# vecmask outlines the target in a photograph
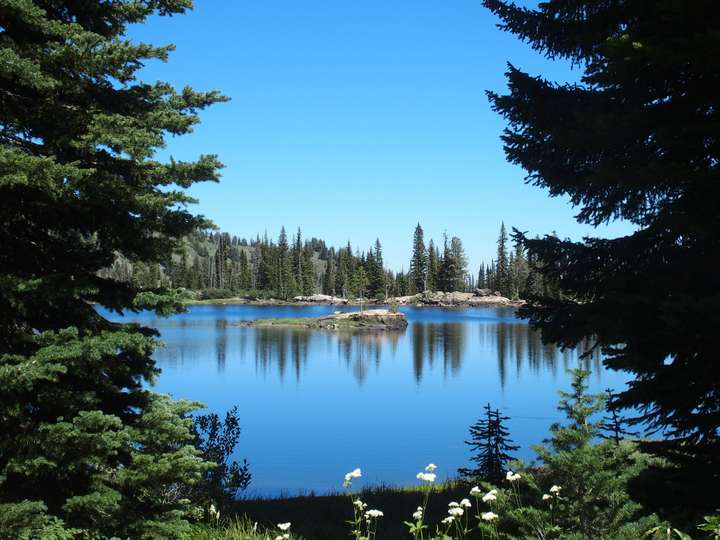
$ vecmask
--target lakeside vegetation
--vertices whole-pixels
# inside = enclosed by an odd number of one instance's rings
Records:
[[[311,515],[300,500],[297,520],[279,514],[257,531],[253,521],[225,521],[251,502],[234,501],[251,471],[229,459],[239,427],[232,413],[224,419],[196,415],[202,404],[169,398],[148,388],[160,373],[151,355],[161,345],[153,329],[105,320],[94,305],[116,312],[147,309],[164,316],[185,309],[178,286],[215,291],[251,288],[283,298],[318,291],[363,297],[424,290],[458,290],[482,283],[529,302],[520,311],[548,341],[569,348],[592,338],[608,367],[628,373],[630,385],[610,397],[609,410],[629,413],[631,426],[648,428],[655,436],[634,441],[598,440],[603,399],[585,394],[584,372],[576,372],[572,391],[561,398],[566,423],[550,426],[550,440],[537,448],[538,466],[513,463],[498,486],[484,481],[433,493],[438,468],[431,463],[418,473],[422,492],[359,494],[351,488],[363,474],[356,468],[345,477],[344,511],[330,498],[320,500],[316,525],[330,532],[307,532],[307,540],[327,534],[364,540],[390,539],[567,539],[720,538],[720,391],[717,349],[720,237],[719,44],[720,8],[715,1],[577,2],[555,0],[524,9],[500,0],[483,0],[505,28],[549,57],[570,61],[582,71],[577,84],[556,84],[508,66],[508,95],[489,93],[490,104],[509,122],[503,137],[508,160],[525,168],[529,182],[572,200],[580,222],[594,226],[620,217],[634,224],[634,233],[615,239],[586,238],[579,242],[514,233],[514,270],[502,230],[496,262],[469,279],[461,241],[456,237],[425,247],[422,227],[416,227],[409,273],[391,274],[384,267],[380,241],[365,253],[297,240],[292,248],[286,235],[245,247],[225,235],[205,235],[212,223],[187,209],[194,200],[184,191],[197,182],[218,181],[221,162],[212,154],[188,162],[155,158],[168,136],[189,134],[204,108],[228,99],[220,93],[144,82],[136,74],[146,61],[167,60],[171,47],[135,43],[127,38],[128,27],[156,16],[180,15],[192,6],[189,0],[82,2],[15,0],[0,4],[0,419],[0,538],[64,540],[223,538],[290,540]]]
[[[240,297],[256,300],[275,299],[290,301],[298,295],[308,296],[319,293],[348,299],[365,298],[376,300],[413,295],[427,291],[459,292],[487,289],[514,300],[535,295],[558,296],[560,291],[536,269],[536,261],[529,257],[519,241],[511,244],[504,223],[500,229],[497,244],[497,257],[487,265],[483,263],[476,272],[469,272],[462,241],[458,237],[445,238],[442,250],[431,239],[426,247],[422,226],[418,223],[413,234],[412,255],[408,271],[392,272],[384,263],[380,239],[366,251],[354,250],[350,243],[340,248],[328,247],[325,241],[317,238],[303,239],[299,228],[291,243],[283,227],[276,242],[266,235],[249,240],[221,232],[197,231],[183,239],[179,251],[162,262],[149,264],[118,256],[110,267],[102,270],[100,275],[120,281],[130,281],[140,289],[171,288],[184,288],[195,293],[195,300],[219,300]]]

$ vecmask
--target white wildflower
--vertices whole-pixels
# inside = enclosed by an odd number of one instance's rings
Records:
[[[365,517],[369,519],[372,518],[376,518],[383,517],[384,515],[382,511],[376,509],[372,509],[365,512]]]
[[[552,496],[548,494],[543,494],[542,496],[542,500],[544,501],[548,500],[552,498]]]
[[[356,478],[360,478],[362,476],[360,468],[357,468],[352,471],[345,474],[343,483],[344,487],[348,488],[352,485],[352,480]]]
[[[509,482],[514,482],[520,479],[522,476],[518,473],[513,473],[513,471],[509,470],[506,474],[506,480],[511,481]]]
[[[459,517],[463,515],[464,511],[463,508],[457,507],[452,507],[448,510],[448,514],[455,517]]]
[[[480,496],[482,492],[480,488],[478,486],[474,486],[470,491],[470,495],[475,497],[479,497]]]
[[[458,507],[460,506],[459,503],[455,502],[451,502],[447,505],[451,508]]]
[[[549,492],[554,494],[558,494],[562,488],[560,487],[562,486],[554,485],[550,488]]]
[[[460,501],[460,506],[467,508],[471,508],[472,506],[471,502],[466,498],[465,498]]]
[[[496,500],[497,490],[493,489],[486,494],[482,497],[483,502],[492,502]]]
[[[353,502],[353,504],[356,506],[360,508],[363,508],[364,503],[359,499],[358,499]]]
[[[481,518],[486,521],[490,521],[494,520],[498,518],[498,515],[493,512],[486,512],[481,514]]]
[[[434,482],[436,478],[436,474],[434,473],[425,472],[421,472],[417,474],[417,478],[422,481],[430,483]]]
[[[451,524],[454,520],[454,518],[453,516],[449,516],[440,521],[442,522],[442,523],[447,525]]]
[[[281,523],[277,524],[277,527],[282,531],[287,531],[290,529],[291,525],[291,523],[289,522],[284,522],[286,523]]]
[[[435,464],[431,463],[425,467],[425,471],[431,473],[433,473],[437,468],[437,466]]]
[[[417,521],[421,520],[423,516],[423,509],[422,507],[418,507],[416,511],[412,514],[413,518]]]

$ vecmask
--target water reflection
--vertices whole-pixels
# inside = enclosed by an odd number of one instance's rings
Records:
[[[533,330],[526,324],[501,322],[475,325],[459,322],[415,322],[404,332],[340,332],[336,333],[295,328],[268,328],[242,329],[239,335],[243,354],[247,346],[244,342],[250,332],[254,337],[254,355],[257,369],[265,374],[276,370],[280,378],[284,378],[289,368],[298,382],[311,352],[323,357],[333,356],[341,360],[358,384],[362,385],[372,368],[378,369],[381,363],[396,357],[401,344],[409,343],[412,371],[416,383],[420,385],[425,374],[434,370],[437,363],[444,376],[458,376],[462,371],[464,362],[490,360],[495,357],[499,382],[502,387],[506,386],[509,370],[518,378],[525,371],[531,374],[549,373],[554,375],[571,367],[581,365],[596,373],[601,371],[600,355],[595,353],[581,360],[581,353],[588,349],[562,351],[554,346],[542,343],[540,333]],[[224,369],[227,332],[222,330],[216,336],[217,365],[219,370]],[[469,354],[467,340],[474,330],[477,340]]]
[[[380,366],[383,350],[387,348],[390,356],[394,357],[397,352],[397,347],[402,334],[397,332],[376,332],[359,331],[355,332],[341,332],[336,335],[338,355],[344,360],[346,366],[351,370],[356,381],[360,386],[364,382],[371,366],[376,368]]]
[[[261,371],[267,373],[273,366],[277,367],[278,374],[282,380],[289,366],[296,380],[300,380],[301,373],[303,366],[307,364],[309,343],[313,335],[309,330],[298,328],[285,328],[281,329],[260,327],[252,330],[243,330],[243,334],[248,331],[254,332],[255,338],[254,346],[256,367]]]
[[[157,391],[205,403],[210,411],[221,413],[238,404],[244,433],[239,457],[251,460],[257,493],[268,495],[311,489],[322,491],[333,489],[344,472],[358,463],[373,474],[371,481],[405,484],[429,460],[441,464],[446,472],[467,465],[467,450],[463,444],[469,427],[482,412],[481,406],[489,402],[511,415],[512,438],[526,450],[546,436],[548,424],[558,419],[556,390],[569,388],[565,369],[583,363],[594,370],[590,391],[597,392],[608,387],[621,388],[625,378],[601,368],[599,355],[580,362],[578,353],[543,345],[539,335],[507,309],[405,309],[410,326],[403,332],[359,332],[351,333],[290,328],[256,328],[241,326],[236,322],[255,318],[317,316],[333,311],[333,307],[194,306],[186,313],[161,320],[148,312],[126,318],[158,329],[166,346],[153,354],[162,370],[156,385]],[[520,457],[531,460],[532,452],[524,450]]]

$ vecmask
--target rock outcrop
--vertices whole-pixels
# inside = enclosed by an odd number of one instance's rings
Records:
[[[305,303],[330,304],[331,305],[343,305],[348,303],[348,299],[328,295],[320,294],[315,294],[307,296],[295,296],[293,299],[294,302]]]
[[[320,327],[326,328],[342,328],[351,327],[371,329],[390,330],[400,330],[405,329],[408,325],[406,317],[402,312],[395,312],[385,309],[372,309],[358,312],[337,312],[333,315],[322,317],[318,320]]]
[[[355,312],[338,312],[320,317],[308,318],[287,318],[259,319],[251,321],[241,321],[240,325],[244,326],[263,327],[267,326],[317,328],[335,330],[352,329],[377,330],[404,330],[408,324],[404,314],[386,309],[372,309]]]
[[[400,305],[433,305],[445,307],[460,306],[514,306],[520,303],[501,296],[499,292],[494,292],[489,289],[477,289],[473,293],[460,292],[435,292],[427,291],[410,296],[403,296],[388,299],[388,303],[396,303]]]

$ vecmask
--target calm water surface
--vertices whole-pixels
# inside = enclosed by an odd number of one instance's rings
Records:
[[[546,437],[550,422],[562,419],[556,410],[557,390],[569,388],[566,368],[578,366],[577,354],[542,345],[538,334],[506,308],[471,308],[465,309],[403,308],[410,325],[404,332],[344,333],[321,330],[238,327],[231,323],[255,318],[318,316],[338,308],[321,306],[293,307],[225,306],[197,305],[184,314],[162,319],[146,312],[125,317],[159,329],[166,346],[154,355],[162,372],[156,384],[156,391],[203,402],[209,410],[221,413],[238,404],[243,432],[236,457],[249,459],[253,476],[251,494],[274,495],[312,491],[322,492],[340,488],[344,472],[361,466],[365,483],[409,484],[415,482],[415,475],[427,462],[437,463],[440,477],[451,476],[458,467],[467,465],[466,432],[488,402],[512,416],[509,427],[521,457],[530,460],[534,455],[529,447]],[[624,375],[603,370],[598,360],[590,360],[592,391],[624,386]]]

